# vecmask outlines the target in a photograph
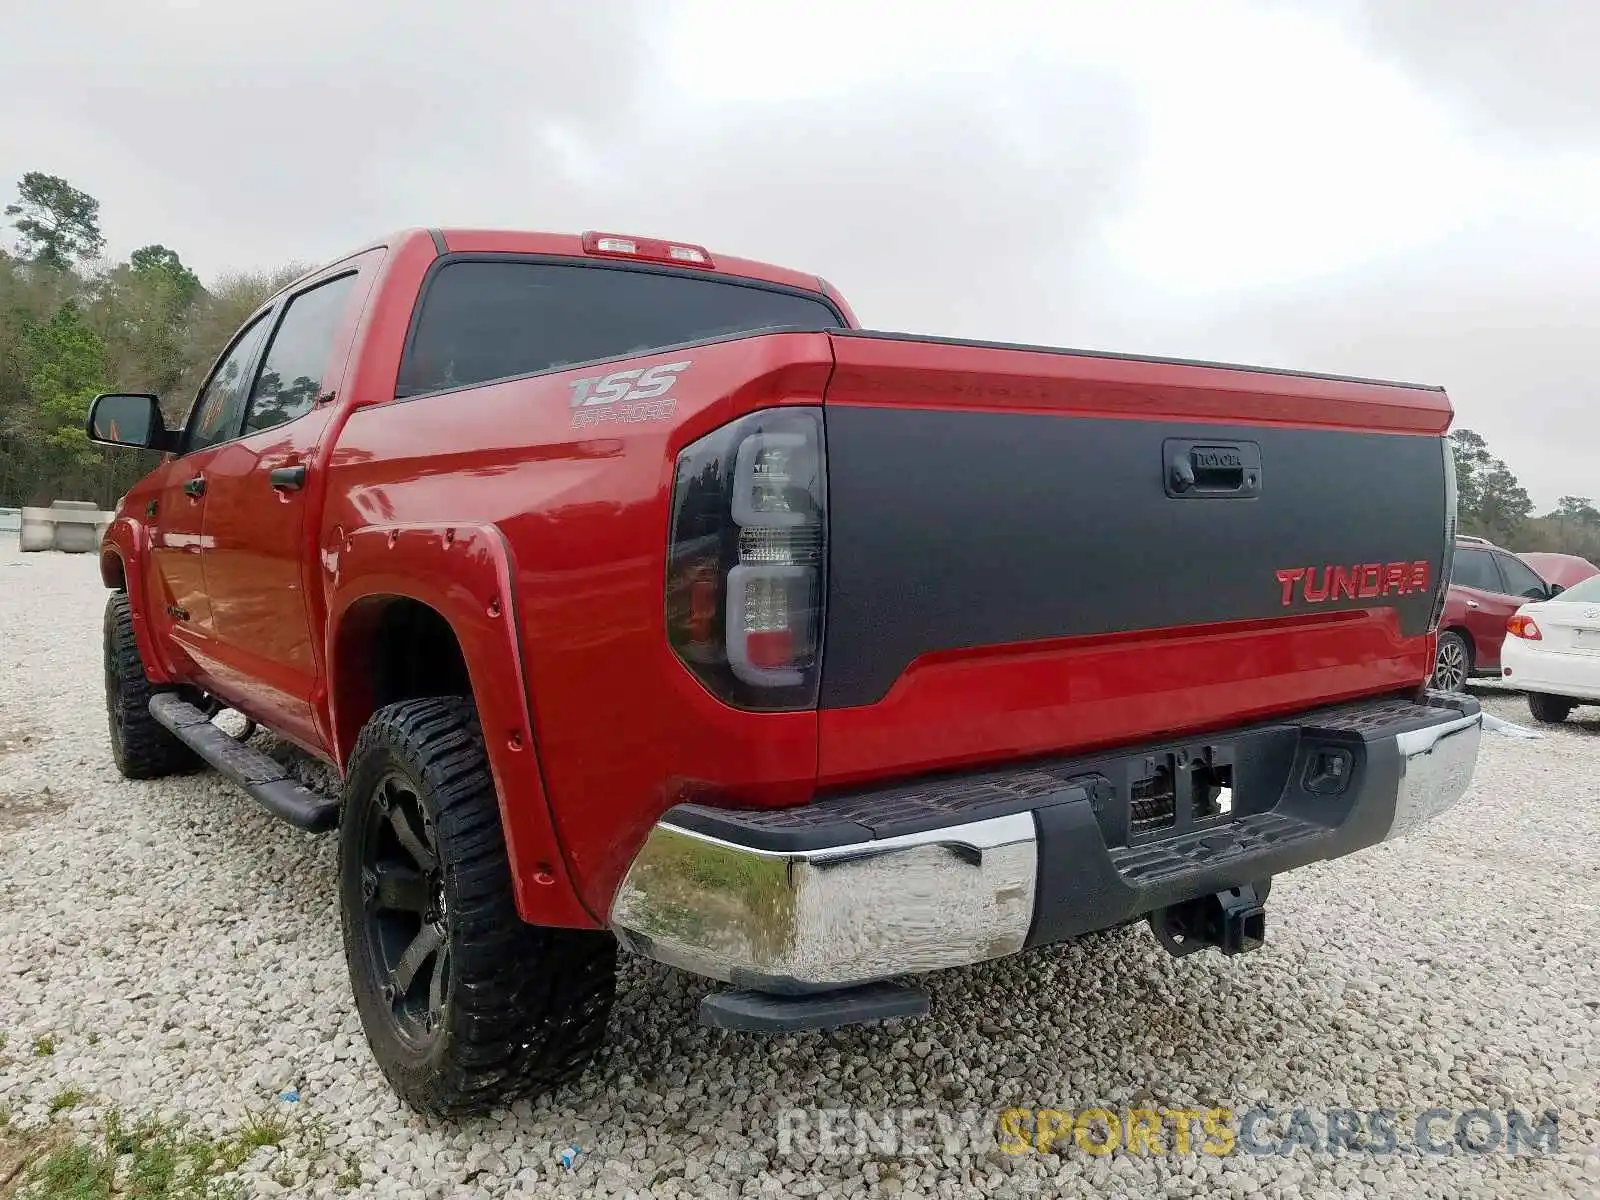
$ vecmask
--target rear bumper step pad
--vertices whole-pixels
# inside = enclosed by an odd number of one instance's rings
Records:
[[[271,814],[311,833],[331,830],[338,825],[340,803],[308,788],[292,778],[284,766],[263,753],[239,742],[213,723],[202,711],[171,693],[159,693],[150,699],[150,714],[215,769],[236,784]]]
[[[1175,742],[832,797],[798,808],[756,813],[681,804],[663,816],[634,861],[612,905],[610,924],[626,947],[672,965],[754,991],[786,995],[833,991],[914,973],[974,963],[1111,927],[1408,833],[1450,807],[1466,791],[1477,756],[1482,717],[1475,699],[1429,693],[1425,701],[1389,698],[1340,706]],[[1154,792],[1168,814],[1158,829],[1134,823],[1129,814]]]

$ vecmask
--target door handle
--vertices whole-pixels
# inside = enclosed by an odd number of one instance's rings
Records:
[[[272,488],[279,491],[296,491],[303,487],[308,472],[304,464],[274,468],[269,473],[269,481]]]
[[[1167,438],[1162,445],[1166,494],[1173,499],[1253,499],[1261,495],[1262,457],[1259,444],[1254,442],[1206,442]]]
[[[1481,608],[1481,603],[1471,600],[1467,600],[1465,603],[1467,608],[1476,610]]]
[[[206,489],[206,481],[204,476],[197,476],[185,482],[183,486],[184,493],[192,497],[199,497],[203,495]]]

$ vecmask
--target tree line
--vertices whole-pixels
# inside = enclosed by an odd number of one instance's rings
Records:
[[[273,272],[233,273],[205,286],[174,250],[156,242],[142,247],[120,262],[104,261],[99,201],[56,176],[30,171],[17,185],[17,199],[3,210],[16,239],[11,250],[0,249],[0,506],[46,504],[56,499],[91,499],[106,508],[153,464],[153,456],[95,447],[82,434],[89,400],[104,390],[151,392],[162,397],[169,424],[180,423],[207,371],[233,332],[270,295],[305,269],[298,263]],[[1588,496],[1563,496],[1551,512],[1539,516],[1517,477],[1477,433],[1463,428],[1452,435],[1458,478],[1458,515],[1462,532],[1478,534],[1515,550],[1563,550],[1600,563],[1600,512]]]
[[[99,201],[59,177],[31,171],[18,182],[16,200],[3,209],[14,244],[0,250],[0,506],[47,504],[57,499],[91,500],[107,508],[158,461],[155,455],[96,447],[82,433],[90,400],[103,391],[151,392],[161,397],[169,425],[181,422],[208,369],[228,339],[256,307],[305,268],[295,264],[276,271],[228,273],[206,286],[172,249],[156,242],[136,249],[123,261],[104,260]]]
[[[1506,462],[1492,454],[1484,438],[1468,428],[1451,433],[1457,476],[1459,529],[1463,533],[1486,537],[1497,544],[1516,551],[1549,551],[1576,554],[1600,566],[1600,511],[1590,497],[1570,495],[1560,497],[1554,510],[1536,517],[1531,499]]]

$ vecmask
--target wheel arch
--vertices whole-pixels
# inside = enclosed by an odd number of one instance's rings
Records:
[[[99,560],[100,572],[103,584],[108,590],[119,591],[126,591],[126,569],[121,553],[114,547],[102,544]]]
[[[362,726],[383,703],[418,697],[407,693],[418,687],[445,686],[446,694],[468,694],[476,707],[497,793],[519,914],[530,923],[579,928],[604,925],[579,899],[555,827],[543,781],[517,622],[511,551],[496,526],[372,526],[347,535],[331,567],[326,660],[330,742],[341,771],[345,771]]]
[[[436,696],[473,696],[473,689],[459,637],[447,618],[435,606],[407,593],[385,592],[362,596],[345,607],[329,645],[331,711],[335,714],[336,754],[341,765],[347,763],[361,729],[378,709],[398,701]]]
[[[164,656],[160,655],[149,613],[144,568],[147,552],[146,532],[142,526],[126,517],[118,517],[108,527],[98,550],[98,562],[101,579],[107,590],[124,592],[128,600],[136,645],[146,674],[152,683],[168,683],[176,681]]]

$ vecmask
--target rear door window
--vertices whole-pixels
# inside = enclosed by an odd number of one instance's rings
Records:
[[[837,313],[820,299],[800,293],[706,277],[610,267],[507,260],[465,260],[444,265],[427,286],[399,376],[397,395],[403,397],[524,375],[600,359],[642,354],[672,345],[771,327],[836,328],[843,325]]]
[[[1547,593],[1547,588],[1543,580],[1528,566],[1512,556],[1503,554],[1495,556],[1505,581],[1506,594],[1533,599],[1544,599]]]
[[[1494,556],[1485,550],[1459,548],[1455,552],[1451,582],[1458,585],[1495,593],[1503,593],[1505,588],[1494,562]]]

